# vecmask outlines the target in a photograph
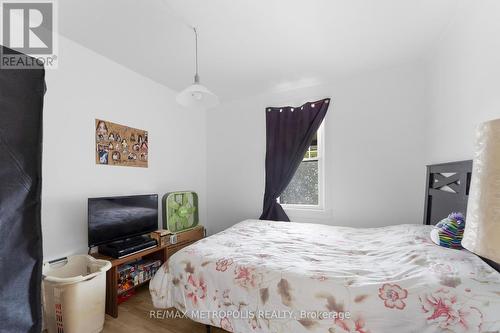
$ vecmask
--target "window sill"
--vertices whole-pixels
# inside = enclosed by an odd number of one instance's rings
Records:
[[[297,210],[316,211],[324,211],[324,209],[322,205],[317,205],[297,204],[281,204],[282,208],[286,210],[293,210],[293,211]]]
[[[327,209],[316,207],[297,207],[283,206],[284,210],[292,221],[297,220],[321,219],[327,219],[333,217],[333,209]]]

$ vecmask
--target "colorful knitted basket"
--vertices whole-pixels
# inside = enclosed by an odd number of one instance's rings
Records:
[[[465,225],[465,221],[464,217],[462,213],[451,213],[448,217],[444,219],[437,223],[433,229],[430,234],[432,241],[438,245],[445,247],[456,249],[462,249],[461,242],[463,235]]]

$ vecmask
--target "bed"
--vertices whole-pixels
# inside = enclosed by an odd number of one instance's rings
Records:
[[[431,242],[429,233],[438,215],[433,214],[437,206],[441,208],[445,199],[448,206],[464,209],[460,191],[468,191],[467,178],[460,177],[469,169],[447,173],[429,166],[427,180],[425,225],[405,224],[380,228],[353,228],[311,224],[250,220],[241,222],[222,232],[204,239],[176,253],[163,265],[149,285],[154,307],[163,308],[175,307],[191,319],[208,325],[220,327],[230,332],[329,332],[494,332],[500,330],[500,274],[477,256],[465,250],[454,250],[440,247]],[[436,182],[446,183],[445,178],[449,178],[444,191],[457,194],[455,204],[447,194],[443,200],[433,189],[440,189]],[[452,170],[455,165],[447,165],[446,170]]]

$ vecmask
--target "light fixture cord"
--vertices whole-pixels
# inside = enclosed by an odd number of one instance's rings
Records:
[[[195,35],[195,77],[194,79],[196,84],[198,84],[200,80],[199,81],[198,66],[198,36],[196,27],[193,27],[193,28]]]

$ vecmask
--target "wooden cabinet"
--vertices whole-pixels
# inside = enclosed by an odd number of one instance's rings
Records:
[[[95,258],[109,260],[113,266],[106,272],[106,313],[114,318],[118,317],[118,266],[131,262],[141,258],[155,260],[161,260],[163,264],[172,255],[179,250],[201,239],[205,236],[205,229],[201,226],[196,227],[196,228],[176,234],[177,242],[174,244],[169,244],[164,246],[160,246],[142,251],[123,258],[118,259],[99,254],[100,253],[92,254]]]

